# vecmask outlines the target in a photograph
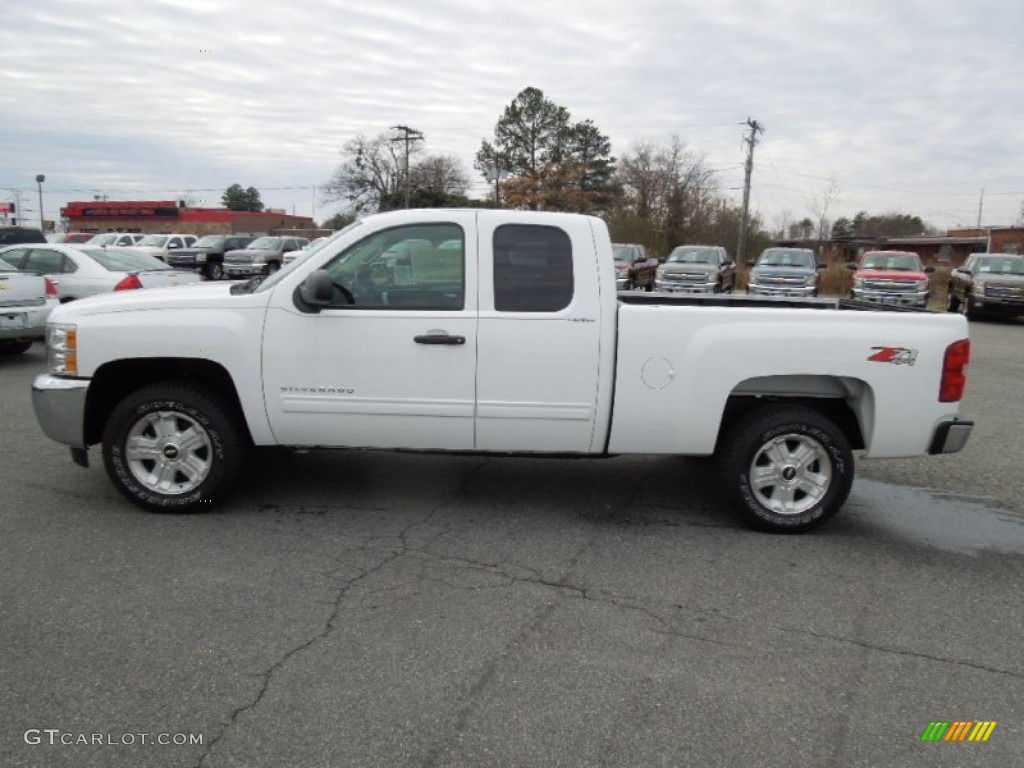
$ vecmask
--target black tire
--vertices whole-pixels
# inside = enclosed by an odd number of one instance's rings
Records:
[[[950,292],[947,298],[947,311],[951,313],[959,313],[961,303],[954,293]]]
[[[224,278],[223,264],[218,261],[209,261],[205,268],[205,275],[208,280],[220,280]]]
[[[219,396],[201,387],[171,382],[147,386],[128,395],[114,409],[105,425],[102,448],[105,468],[112,482],[124,496],[146,510],[161,512],[187,512],[208,510],[220,501],[238,474],[247,446],[242,427]],[[129,440],[135,440],[134,448],[128,447]]]
[[[12,341],[6,341],[0,342],[0,354],[20,354],[26,352],[32,345],[32,340],[16,340]]]
[[[761,530],[782,533],[796,533],[809,530],[823,523],[838,512],[848,496],[854,476],[853,455],[845,436],[832,421],[812,409],[802,406],[776,405],[753,411],[724,438],[719,456],[725,490],[736,509],[746,523]],[[751,477],[759,469],[763,483],[755,483]]]
[[[647,292],[653,292],[654,288],[653,279],[644,286],[644,291]]]

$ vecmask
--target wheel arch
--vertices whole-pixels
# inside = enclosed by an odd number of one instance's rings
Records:
[[[739,383],[730,393],[723,412],[716,445],[716,451],[725,436],[755,410],[768,405],[785,404],[801,405],[813,409],[831,420],[843,432],[852,449],[865,449],[871,444],[871,426],[874,422],[875,399],[872,388],[863,380],[847,377],[812,375],[783,375],[751,378]]]
[[[84,429],[85,444],[92,445],[101,442],[105,425],[115,407],[125,396],[145,386],[165,382],[197,384],[221,396],[251,444],[252,437],[242,410],[237,388],[228,371],[221,365],[213,361],[189,358],[145,358],[112,361],[101,366],[92,377],[89,388]]]

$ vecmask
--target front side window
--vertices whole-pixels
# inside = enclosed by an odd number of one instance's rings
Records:
[[[461,226],[446,223],[402,226],[374,233],[348,248],[325,265],[335,286],[335,295],[330,308],[457,311],[465,307],[465,236]]]
[[[494,298],[496,311],[509,312],[557,312],[567,307],[572,300],[574,291],[573,262],[571,240],[564,231],[555,227],[517,224],[500,226],[495,231],[493,244],[494,260]]]

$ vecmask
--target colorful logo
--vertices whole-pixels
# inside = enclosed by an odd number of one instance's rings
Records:
[[[936,742],[940,741],[955,742],[969,741],[974,742],[984,742],[988,740],[997,724],[997,721],[931,721],[920,737],[921,742]]]

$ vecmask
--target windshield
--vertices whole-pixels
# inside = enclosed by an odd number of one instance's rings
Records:
[[[701,264],[719,264],[719,253],[717,249],[711,248],[676,247],[670,254],[665,262],[672,263]]]
[[[120,235],[114,233],[97,235],[88,240],[86,244],[93,245],[105,245],[114,243]]]
[[[142,270],[150,271],[172,269],[166,263],[155,257],[145,253],[141,253],[107,247],[109,248],[85,249],[80,250],[110,272],[128,272]]]
[[[816,264],[812,251],[801,249],[768,249],[761,253],[756,266],[787,266],[812,267]]]
[[[269,237],[265,236],[256,239],[247,247],[248,249],[259,250],[277,250],[280,246],[281,238],[277,237]]]
[[[254,278],[243,285],[252,285],[247,292],[255,290],[261,292],[271,289],[284,278],[310,258],[338,240],[357,227],[361,226],[361,221],[356,221],[307,249],[295,252],[297,257],[268,278]]]
[[[196,242],[194,247],[198,248],[203,247],[218,247],[224,240],[224,236],[219,236],[209,235],[201,238]]]
[[[911,253],[873,252],[865,255],[861,268],[866,269],[906,271],[921,271],[921,263],[917,254]]]
[[[142,246],[148,246],[163,247],[169,238],[167,235],[151,235],[143,238],[137,245]]]
[[[977,259],[973,271],[978,274],[1024,275],[1024,258],[1018,257],[982,257]]]
[[[614,261],[623,262],[630,262],[632,257],[632,249],[627,246],[613,246],[613,257]]]

